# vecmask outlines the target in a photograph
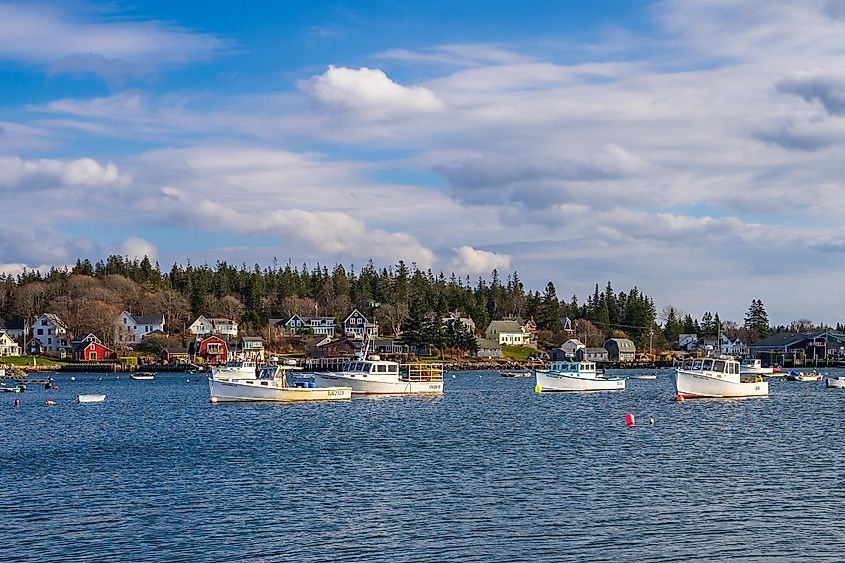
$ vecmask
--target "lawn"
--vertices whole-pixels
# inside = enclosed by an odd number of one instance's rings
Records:
[[[526,361],[530,355],[535,355],[539,352],[534,348],[517,346],[502,345],[502,357],[508,359],[519,361]]]
[[[48,358],[41,357],[23,356],[19,357],[13,356],[0,356],[0,364],[4,364],[16,366],[33,366],[33,359],[36,360],[35,365],[44,366],[57,366],[61,365],[60,363]]]

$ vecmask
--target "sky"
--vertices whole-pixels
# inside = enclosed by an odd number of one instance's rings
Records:
[[[561,298],[584,297],[609,279],[617,291],[637,286],[661,307],[672,305],[699,318],[706,310],[740,323],[752,299],[761,299],[776,324],[802,318],[832,324],[845,320],[845,295],[837,286],[845,271],[845,0],[473,1],[444,0],[408,1],[164,2],[0,2],[0,191],[3,219],[0,231],[0,272],[73,264],[78,257],[149,256],[168,268],[174,262],[305,263],[388,266],[400,261],[473,278],[517,270],[527,289],[542,289],[552,280]]]

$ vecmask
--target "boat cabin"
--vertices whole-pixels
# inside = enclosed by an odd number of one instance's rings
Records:
[[[588,372],[592,373],[596,371],[595,363],[591,362],[563,361],[554,361],[550,367],[550,371],[559,372],[567,372],[571,373]]]
[[[689,359],[685,360],[682,369],[689,371],[701,371],[722,373],[732,375],[740,373],[740,365],[736,360],[709,358],[699,358],[697,359]]]
[[[373,376],[377,378],[387,378],[402,381],[443,381],[443,375],[442,366],[435,364],[414,363],[401,365],[397,362],[392,361],[380,360],[378,356],[371,356],[366,360],[359,359],[346,362],[343,369],[344,374],[350,377],[360,377],[367,378]]]
[[[762,367],[762,364],[760,359],[747,359],[742,363],[742,367],[751,368],[756,368],[758,369]]]

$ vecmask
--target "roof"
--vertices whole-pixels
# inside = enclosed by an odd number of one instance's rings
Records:
[[[44,313],[40,315],[46,318],[50,321],[56,326],[61,327],[67,329],[66,325],[56,314],[50,313]]]
[[[262,337],[250,336],[245,336],[241,337],[241,340],[245,342],[263,342],[263,338]]]
[[[155,324],[164,324],[164,319],[163,314],[159,313],[142,315],[134,315],[127,312],[128,315],[132,318],[135,323],[140,325]]]
[[[344,318],[343,322],[346,323],[347,320],[351,317],[356,314],[356,313],[367,321],[367,318],[356,308],[355,308]]]
[[[477,345],[479,349],[500,349],[501,345],[497,341],[489,339],[483,338],[477,338]]]
[[[187,354],[188,352],[188,348],[186,347],[166,347],[162,350],[168,354]]]
[[[752,347],[781,347],[786,346],[816,337],[817,333],[806,332],[808,333],[778,333],[770,336],[764,339],[751,344]]]
[[[605,348],[601,347],[587,347],[589,348],[585,348],[585,352],[594,354],[601,353],[607,354],[608,352]]]
[[[605,341],[605,345],[610,342],[614,342],[617,346],[620,351],[635,351],[636,349],[634,343],[630,339],[622,338],[611,338]]]
[[[494,330],[500,333],[523,333],[522,327],[517,320],[495,320],[490,322],[487,328],[487,331]]]

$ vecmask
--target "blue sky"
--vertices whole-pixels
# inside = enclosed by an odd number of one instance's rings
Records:
[[[0,268],[10,272],[73,263],[78,256],[152,255],[167,266],[174,261],[295,262],[392,264],[400,259],[465,276],[516,270],[532,289],[554,280],[561,295],[586,295],[594,283],[611,279],[619,290],[637,284],[658,302],[697,315],[718,310],[723,319],[740,320],[752,298],[762,298],[777,323],[804,317],[834,323],[841,320],[845,299],[830,291],[830,281],[840,274],[845,233],[841,224],[845,98],[841,53],[845,45],[845,1],[803,0],[787,3],[731,0],[438,2],[254,2],[209,6],[200,2],[0,2],[0,192],[17,219],[0,234]]]

